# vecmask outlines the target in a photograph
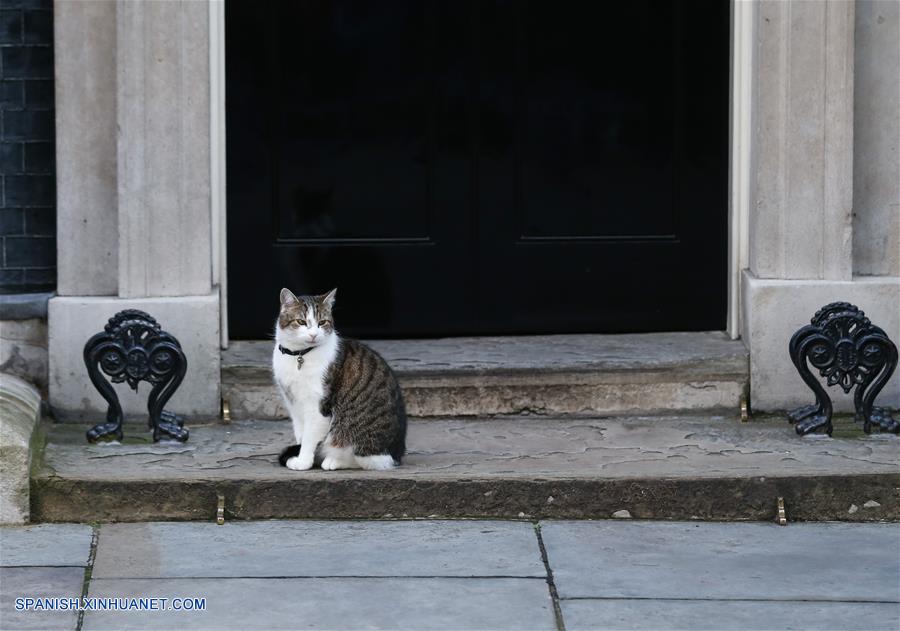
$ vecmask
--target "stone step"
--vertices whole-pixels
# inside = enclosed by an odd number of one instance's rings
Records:
[[[400,468],[384,472],[311,470],[301,473],[277,466],[277,454],[292,441],[290,422],[252,421],[191,426],[191,439],[185,444],[151,444],[144,425],[126,427],[126,444],[88,445],[81,427],[69,424],[49,425],[43,462],[33,470],[32,520],[60,522],[183,520],[214,520],[219,494],[225,498],[225,519],[442,517],[447,518],[607,518],[617,515],[654,519],[774,520],[778,497],[784,498],[788,520],[900,520],[900,436],[863,434],[847,419],[836,424],[835,438],[797,435],[783,418],[742,423],[735,416],[691,415],[600,418],[539,418],[533,417],[419,420],[410,424],[408,456]]]
[[[718,332],[609,335],[578,335],[458,338],[369,342],[385,358],[395,371],[402,386],[411,417],[451,417],[529,414],[564,415],[648,414],[706,410],[737,410],[749,380],[748,355],[743,343]],[[234,341],[222,357],[222,392],[234,419],[286,418],[286,413],[271,378],[272,341]]]

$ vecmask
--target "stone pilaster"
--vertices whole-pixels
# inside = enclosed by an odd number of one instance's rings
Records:
[[[129,246],[119,248],[119,295],[124,298],[203,295],[211,292],[211,271],[209,52],[209,10],[206,2],[137,2],[121,0],[117,3],[117,84],[119,241]]]
[[[89,0],[58,0],[54,5],[56,120],[58,294],[62,296],[115,296],[118,292],[118,216],[116,170],[116,8],[114,3]]]
[[[61,167],[59,241],[61,245],[60,296],[49,302],[50,401],[60,417],[96,418],[106,406],[88,379],[80,354],[87,338],[102,329],[107,319],[122,308],[137,308],[149,312],[182,343],[189,362],[187,376],[167,409],[195,416],[217,416],[219,409],[219,292],[213,281],[210,175],[210,43],[208,2],[182,1],[152,2],[69,0],[56,2],[57,103],[57,125],[63,136],[58,161]],[[118,389],[126,414],[146,414],[146,389],[140,396]]]
[[[854,179],[853,183],[854,211],[853,235],[854,245],[854,272],[861,275],[900,276],[900,69],[900,4],[895,0],[867,0],[858,3],[856,13],[855,110],[854,123]]]
[[[855,63],[859,57],[855,40],[857,3],[851,0],[818,1],[767,1],[759,2],[755,78],[754,186],[750,205],[749,264],[742,282],[742,335],[750,350],[752,406],[758,410],[782,410],[807,402],[811,395],[788,358],[789,337],[823,305],[837,300],[855,303],[895,340],[900,340],[900,278],[896,276],[862,277],[853,264],[861,259],[854,251],[854,228],[861,224],[854,220],[854,180],[860,181],[859,169],[854,169],[854,114]],[[883,404],[900,406],[900,376],[895,375],[878,400]],[[837,410],[852,410],[852,400],[832,388]],[[864,65],[882,63],[866,58]],[[876,256],[890,258],[884,251]]]
[[[789,0],[761,2],[758,10],[756,98],[756,204],[750,218],[750,271],[759,278],[849,280],[852,275],[852,228],[853,84],[854,3],[850,1],[814,2]]]

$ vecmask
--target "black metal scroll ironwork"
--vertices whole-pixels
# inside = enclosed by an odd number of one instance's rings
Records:
[[[875,399],[890,378],[898,363],[898,350],[883,330],[873,325],[859,308],[847,302],[834,302],[820,309],[813,317],[810,324],[797,331],[790,341],[789,350],[790,356],[802,379],[814,392],[816,400],[814,404],[801,407],[790,412],[787,419],[796,426],[797,434],[804,435],[821,428],[830,436],[832,432],[832,403],[825,389],[811,371],[810,366],[818,370],[828,386],[838,385],[848,394],[854,387],[855,421],[863,423],[864,432],[870,433],[873,425],[890,432],[900,433],[900,422],[894,420],[889,410],[874,406]]]
[[[114,388],[101,372],[110,377],[112,383],[126,382],[136,392],[140,381],[152,383],[148,401],[149,423],[155,443],[164,435],[183,442],[189,438],[189,431],[183,427],[183,419],[173,413],[162,410],[165,404],[182,382],[187,368],[187,361],[177,339],[163,330],[154,318],[142,311],[129,309],[119,312],[108,321],[103,332],[94,335],[85,345],[83,356],[91,381],[109,405],[105,423],[98,424],[87,432],[87,439],[92,443],[108,437],[122,440],[123,412]]]

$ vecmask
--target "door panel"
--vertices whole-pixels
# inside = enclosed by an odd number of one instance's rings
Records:
[[[339,287],[337,318],[342,330],[375,336],[431,334],[440,315],[457,310],[460,317],[439,327],[441,333],[464,333],[471,325],[469,313],[458,308],[472,303],[463,269],[469,231],[468,214],[456,212],[470,205],[470,152],[465,61],[447,42],[468,27],[464,16],[432,2],[283,2],[262,10],[258,4],[233,2],[226,4],[228,81],[229,245],[230,327],[234,337],[259,337],[271,332],[281,285],[306,294]],[[266,122],[244,127],[242,122],[259,118],[261,106],[266,108]],[[257,93],[248,99],[248,84]],[[255,55],[243,56],[248,47]]]
[[[727,61],[727,6],[695,3],[568,3],[564,12],[558,3],[535,0],[492,4],[497,10],[483,13],[480,58],[488,60],[481,80],[493,88],[481,100],[480,119],[512,121],[511,132],[479,150],[479,195],[492,211],[479,214],[480,254],[486,272],[479,301],[491,313],[501,314],[507,332],[696,330],[722,328],[725,318]],[[686,66],[702,80],[686,81]]]
[[[278,244],[314,244],[330,240],[407,240],[430,241],[434,216],[435,143],[433,119],[436,105],[433,4],[407,3],[357,3],[346,6],[339,16],[332,15],[325,4],[300,3],[288,5],[278,24],[278,55],[292,63],[280,63],[275,81],[278,105],[276,141],[278,145],[276,170],[278,225]],[[347,29],[337,28],[335,17],[350,23]]]
[[[728,3],[654,2],[608,3],[491,0],[482,2],[325,0],[259,4],[227,0],[226,13],[230,323],[233,337],[260,337],[271,331],[281,285],[305,293],[339,287],[337,322],[344,333],[363,336],[420,336],[465,334],[722,329],[725,317],[728,29]]]
[[[509,96],[514,116],[519,116],[520,156],[513,156],[518,197],[518,233],[522,239],[592,239],[673,235],[673,119],[669,102],[657,96],[672,93],[672,74],[666,64],[672,57],[671,5],[640,4],[630,7],[602,6],[598,3],[575,3],[565,11],[555,10],[556,2],[532,0],[528,3],[512,3],[515,25],[524,31],[510,49],[516,56],[510,61],[514,93]],[[614,33],[630,21],[642,26],[625,43]],[[597,62],[627,57],[628,64]],[[495,45],[500,39],[489,35],[485,40]],[[498,31],[502,30],[509,18],[499,20]],[[495,53],[508,57],[505,47]]]

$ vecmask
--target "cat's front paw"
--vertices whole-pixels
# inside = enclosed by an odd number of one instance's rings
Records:
[[[339,459],[334,457],[327,457],[322,460],[321,467],[324,470],[335,470],[343,468],[346,468],[346,464]]]
[[[287,459],[285,466],[290,469],[298,471],[308,470],[312,468],[313,464],[313,460],[302,459],[302,458],[298,456]]]

